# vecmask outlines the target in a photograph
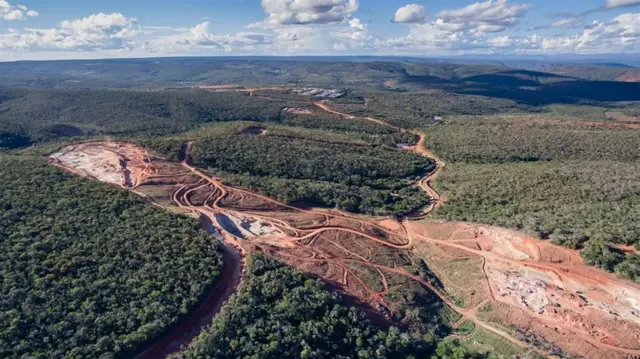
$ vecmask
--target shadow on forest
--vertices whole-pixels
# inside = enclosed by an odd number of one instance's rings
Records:
[[[452,80],[448,80],[432,76],[408,76],[399,83],[399,87],[409,87],[413,89],[437,89],[455,94],[476,95],[512,100],[529,105],[568,104],[595,102],[624,101],[640,101],[640,83],[607,81],[587,81],[559,75],[531,71],[516,70],[496,73],[478,75]]]

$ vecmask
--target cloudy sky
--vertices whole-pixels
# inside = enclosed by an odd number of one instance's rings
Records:
[[[0,0],[0,60],[167,56],[198,55],[383,55],[444,56],[471,54],[495,54],[499,55],[640,53],[640,0],[492,0],[473,2],[466,0],[429,1],[369,0],[114,0],[107,1],[66,0]]]

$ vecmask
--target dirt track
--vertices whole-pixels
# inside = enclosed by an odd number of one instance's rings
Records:
[[[432,182],[436,180],[441,171],[445,167],[445,162],[443,161],[425,147],[425,134],[417,130],[412,131],[418,138],[417,144],[407,149],[419,155],[432,159],[436,165],[435,170],[419,181],[420,188],[432,199],[432,203],[422,211],[412,216],[413,220],[423,218],[436,208],[442,205],[441,195],[432,187]],[[313,104],[319,108],[329,113],[351,120],[357,119],[357,117],[352,115],[334,110],[329,107],[323,102],[314,102]],[[393,125],[385,121],[369,117],[362,117],[363,120],[386,126],[402,132],[407,132],[407,130]]]
[[[575,253],[501,229],[454,223],[451,233],[438,237],[441,225],[410,221],[389,225],[390,219],[368,219],[335,211],[296,208],[249,191],[229,186],[190,165],[187,160],[192,143],[185,144],[181,163],[170,163],[130,144],[94,143],[68,147],[52,157],[51,163],[67,170],[133,189],[158,206],[208,218],[215,225],[217,214],[222,213],[245,223],[264,223],[270,230],[268,235],[253,236],[243,240],[226,235],[225,247],[227,256],[242,251],[262,251],[270,253],[295,266],[320,275],[379,311],[391,319],[396,308],[387,298],[392,278],[399,277],[419,283],[430,290],[462,317],[524,348],[535,349],[504,329],[507,324],[525,327],[552,341],[565,350],[575,352],[588,358],[624,358],[629,355],[640,355],[640,344],[635,345],[632,338],[640,339],[640,318],[627,320],[640,305],[631,300],[640,296],[640,287],[620,280],[606,273],[583,266]],[[477,270],[484,280],[466,284],[457,277],[443,277],[451,287],[468,288],[474,293],[488,293],[484,298],[472,294],[469,307],[460,307],[445,293],[421,277],[406,270],[418,253],[435,253],[439,253],[435,258],[448,260],[481,259],[482,265]],[[139,357],[164,357],[192,338],[211,320],[237,285],[243,263],[235,256],[225,268],[234,267],[233,274],[224,273],[214,294],[172,332]],[[443,202],[432,184],[446,164],[426,149],[422,132],[414,131],[420,142],[409,149],[436,162],[436,169],[420,181],[419,185],[434,201],[416,217],[423,217]],[[486,303],[497,303],[510,311],[503,326],[479,316],[478,309]],[[360,118],[331,109],[325,102],[311,102],[321,109],[349,120],[365,120],[398,128],[375,118]],[[160,188],[177,207],[173,208],[155,202]],[[131,172],[134,183],[120,181],[124,165]],[[102,159],[99,168],[86,167],[93,157]],[[230,91],[247,91],[252,96],[255,89],[234,89]],[[608,312],[623,313],[621,321]],[[586,320],[568,319],[586,315]],[[539,284],[527,288],[529,282]],[[520,283],[515,288],[510,282]]]

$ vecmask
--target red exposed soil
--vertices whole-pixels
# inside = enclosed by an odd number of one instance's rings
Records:
[[[397,287],[399,277],[429,290],[461,316],[519,346],[536,350],[520,332],[525,332],[552,342],[560,348],[588,358],[625,358],[640,354],[640,287],[583,264],[576,252],[533,239],[519,233],[498,228],[460,223],[428,223],[405,220],[401,223],[388,219],[364,217],[322,209],[294,207],[246,190],[225,185],[220,179],[211,177],[186,162],[192,143],[183,146],[183,161],[177,164],[150,155],[142,149],[131,150],[131,146],[115,147],[106,143],[92,143],[65,149],[70,155],[53,157],[52,163],[75,173],[96,173],[83,162],[76,168],[76,156],[105,158],[104,151],[116,152],[117,156],[106,156],[108,166],[101,167],[101,179],[118,184],[119,175],[111,176],[110,170],[120,173],[125,164],[134,176],[130,187],[148,199],[160,197],[156,191],[163,191],[181,211],[210,219],[217,227],[216,215],[223,214],[239,225],[238,234],[225,234],[226,257],[233,256],[235,243],[245,250],[267,252],[294,266],[321,276],[362,303],[367,303],[388,321],[392,320],[397,306],[388,295],[391,286]],[[214,293],[165,338],[143,354],[142,358],[159,358],[177,350],[211,321],[237,284],[242,265],[240,258],[225,258],[227,264]],[[434,250],[444,263],[473,257],[477,267],[468,267],[484,280],[463,284],[464,276],[443,278],[447,285],[457,288],[474,288],[468,307],[460,307],[421,276],[410,271],[423,250]],[[429,207],[416,214],[417,219],[423,217],[443,202],[432,184],[445,164],[425,148],[423,133],[415,131],[421,141],[409,150],[436,161],[435,170],[418,183],[433,200]],[[313,102],[318,108],[350,120],[365,120],[396,128],[390,124],[373,118],[360,118],[333,110],[325,102]],[[495,303],[496,310],[489,314],[478,312],[486,303]],[[229,91],[248,91],[251,96],[255,89],[233,89]],[[153,187],[157,180],[162,180],[162,187]],[[439,273],[446,273],[447,268],[437,268]],[[111,164],[112,158],[117,159],[121,164]],[[174,188],[172,193],[165,192],[167,188]]]

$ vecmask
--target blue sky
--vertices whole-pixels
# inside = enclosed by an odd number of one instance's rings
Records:
[[[470,54],[492,54],[496,55],[640,53],[640,0],[493,0],[479,1],[459,0],[437,1],[365,0],[134,0],[89,1],[83,0],[0,0],[0,60],[206,55],[383,55],[446,56]]]

